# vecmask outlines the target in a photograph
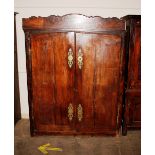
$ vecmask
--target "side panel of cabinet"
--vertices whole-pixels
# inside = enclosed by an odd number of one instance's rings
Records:
[[[130,89],[140,89],[141,87],[141,30],[140,21],[134,21],[131,23],[130,34],[130,41],[129,54],[128,71],[128,84],[127,88]]]
[[[125,115],[127,127],[130,128],[137,129],[141,127],[141,22],[140,18],[138,19],[130,19],[129,25],[128,25],[130,28],[130,34],[129,51],[128,70],[127,88],[126,93],[126,102]]]
[[[111,133],[116,131],[117,123],[117,110],[118,106],[119,86],[119,81],[121,54],[121,35],[101,34],[96,34],[76,33],[76,58],[77,64],[76,64],[77,98],[77,108],[80,103],[83,109],[83,117],[81,121],[77,120],[77,124],[79,131],[84,132],[85,130],[90,131],[101,133]],[[79,54],[78,54],[81,49],[83,56],[83,64],[81,70],[79,67],[78,60]],[[78,118],[78,111],[77,116]]]
[[[72,130],[74,125],[74,116],[70,122],[68,115],[68,107],[71,102],[74,111],[74,101],[73,97],[74,97],[73,91],[74,81],[74,69],[75,71],[74,64],[71,69],[68,65],[68,50],[71,48],[74,56],[74,33],[45,33],[43,34],[31,34],[31,50],[32,72],[32,98],[34,121],[35,127],[35,131],[39,133],[48,133],[53,132],[51,133],[62,132],[68,132]]]
[[[128,128],[132,129],[136,129],[137,128],[138,130],[141,126],[141,92],[139,91],[130,91],[126,92],[126,120],[128,127]]]

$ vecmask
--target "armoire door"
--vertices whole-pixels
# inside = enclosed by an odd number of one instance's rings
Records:
[[[74,32],[68,33],[35,33],[31,34],[31,50],[32,72],[32,98],[33,106],[34,124],[35,132],[42,133],[51,133],[68,132],[74,130],[75,117],[74,114],[75,107],[74,106],[74,90],[73,92],[74,84],[74,78],[75,64],[74,59],[75,55],[74,38]]]
[[[113,34],[102,34],[80,33],[76,33],[76,92],[77,96],[76,100],[77,118],[77,128],[79,132],[88,132],[93,133],[93,132],[110,134],[112,133],[116,133],[117,122],[117,118],[118,98],[120,92],[119,85],[119,81],[121,54],[122,43],[121,42],[121,35]]]

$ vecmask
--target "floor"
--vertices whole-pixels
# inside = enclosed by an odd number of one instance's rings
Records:
[[[22,119],[16,124],[15,129],[15,155],[44,155],[43,153],[38,150],[38,147],[45,144],[50,143],[52,147],[57,147],[62,148],[62,152],[58,151],[48,150],[48,155],[140,155],[141,153],[141,132],[139,131],[129,131],[127,136],[108,137],[100,136],[47,136],[31,137],[29,133],[29,120],[25,119]]]

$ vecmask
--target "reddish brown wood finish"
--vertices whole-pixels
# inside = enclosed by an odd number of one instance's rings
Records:
[[[120,70],[120,66],[121,56],[120,52],[121,46],[121,35],[110,35],[98,34],[76,33],[76,54],[80,48],[84,56],[83,65],[82,69],[79,69],[78,64],[76,65],[76,69],[77,91],[78,89],[77,98],[77,104],[81,104],[84,110],[84,117],[82,122],[78,122],[77,126],[79,126],[78,130],[83,130],[83,131],[87,128],[90,130],[98,131],[103,130],[101,131],[108,130],[116,130],[117,124],[117,109],[118,103],[117,105],[118,100],[120,76],[119,77]],[[78,53],[77,55],[78,58]]]
[[[86,16],[73,14],[60,17],[53,16],[47,17],[32,17],[27,19],[23,19],[23,26],[26,36],[27,69],[28,82],[29,100],[31,135],[54,134],[96,134],[116,135],[121,127],[122,98],[124,81],[124,61],[125,63],[124,38],[125,22],[116,18],[87,17]],[[72,48],[74,60],[72,68],[69,68],[68,63],[68,52],[70,48]],[[80,48],[83,54],[83,64],[82,69],[79,69],[78,60],[78,54]],[[72,121],[69,121],[68,114],[68,107],[70,103],[73,105],[73,117]],[[79,122],[78,115],[78,107],[80,103],[82,107],[82,118]]]
[[[68,62],[67,60],[69,47],[74,50],[74,32],[69,33],[52,33],[36,34],[32,34],[31,40],[32,46],[31,44],[32,56],[32,72],[33,76],[32,77],[33,99],[32,100],[34,108],[34,116],[36,120],[36,129],[39,131],[52,131],[52,129],[57,128],[57,131],[62,130],[66,127],[69,131],[74,122],[74,118],[71,123],[68,121],[67,110],[69,103],[73,103],[74,91],[73,93],[74,79],[74,66],[70,70],[68,67]]]
[[[114,17],[115,18],[104,18],[97,16],[93,17],[91,16],[87,16],[79,14],[69,14],[62,16],[58,16],[52,15],[48,17],[35,17],[33,16],[29,18],[23,18],[23,26],[24,30],[30,30],[37,31],[35,30],[46,31],[44,30],[53,31],[76,31],[91,31],[89,32],[96,31],[120,31],[125,30],[124,21]]]
[[[127,36],[127,69],[126,67],[127,72],[126,74],[127,76],[125,81],[126,81],[125,101],[124,122],[126,125],[123,126],[127,127],[131,129],[140,129],[141,125],[141,16],[136,15],[134,16],[130,15],[123,18],[126,20]],[[126,134],[126,131],[124,131],[124,134]],[[127,129],[123,129],[126,130],[128,130]]]
[[[125,116],[126,114],[125,118],[126,116],[127,127],[130,129],[139,129],[141,126],[141,91],[139,90],[129,90],[127,91],[126,92],[126,112]]]

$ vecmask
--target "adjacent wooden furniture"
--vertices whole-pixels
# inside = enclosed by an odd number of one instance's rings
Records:
[[[122,18],[125,20],[126,20],[126,28],[127,34],[126,47],[127,55],[126,59],[127,61],[125,79],[125,105],[123,123],[123,133],[125,136],[127,132],[127,128],[130,129],[140,129],[141,125],[141,16],[139,15],[129,15]]]
[[[46,134],[99,134],[114,135],[118,134],[121,126],[122,110],[122,97],[124,85],[125,43],[125,21],[117,18],[88,17],[80,14],[70,14],[63,16],[35,17],[25,18],[23,20],[23,27],[26,39],[26,49],[28,93],[31,133],[32,136]]]
[[[21,114],[20,103],[19,88],[19,84],[18,69],[18,61],[17,50],[17,46],[16,31],[16,14],[18,13],[14,13],[14,124],[16,124],[21,118]]]

